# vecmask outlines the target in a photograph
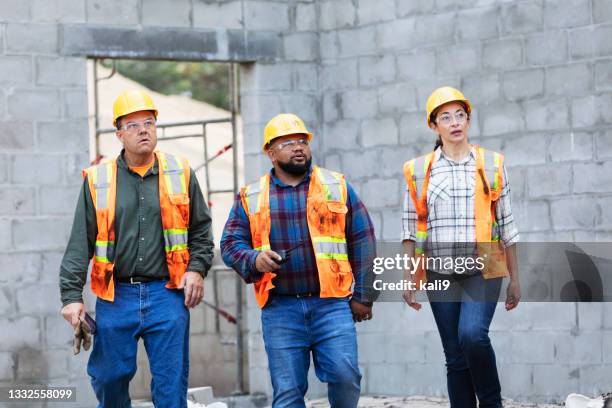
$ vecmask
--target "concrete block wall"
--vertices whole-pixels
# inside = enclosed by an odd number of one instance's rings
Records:
[[[315,161],[345,173],[369,208],[380,240],[399,240],[401,201],[405,187],[401,170],[404,161],[432,149],[435,138],[425,123],[425,100],[437,86],[451,85],[462,89],[475,105],[470,134],[472,141],[505,154],[512,187],[515,214],[523,241],[609,241],[612,236],[609,205],[612,193],[608,177],[612,149],[609,112],[612,98],[609,73],[612,51],[608,39],[612,30],[612,6],[606,0],[530,1],[494,0],[470,2],[459,0],[412,1],[318,0],[314,6],[319,45],[318,59],[312,61],[318,75],[318,88],[309,91],[318,103],[319,122],[306,122],[316,130]],[[535,401],[559,401],[570,392],[597,393],[609,388],[608,376],[611,327],[606,317],[612,310],[610,304],[522,304],[519,309],[509,314],[500,306],[492,328],[492,339],[497,350],[505,397]],[[446,391],[442,349],[429,307],[416,314],[399,304],[380,304],[375,307],[375,320],[358,326],[363,391],[372,394],[413,394],[444,395]],[[252,100],[250,89],[243,89],[243,112],[273,112],[290,109],[309,118],[311,105],[301,103],[304,99],[269,95],[283,89],[290,96],[298,89],[281,61],[269,67],[260,64],[243,70],[243,78],[265,78],[267,71],[274,80]],[[270,392],[258,312],[251,295],[249,321],[251,391]],[[254,178],[270,166],[258,150],[263,124],[252,120],[253,147],[246,146],[247,172]],[[310,396],[325,396],[325,390],[311,373]],[[310,36],[302,36],[303,58],[311,57]],[[302,29],[297,23],[286,28],[289,33]]]

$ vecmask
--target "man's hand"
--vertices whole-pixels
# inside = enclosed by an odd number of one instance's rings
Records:
[[[73,328],[76,328],[80,320],[84,318],[85,310],[85,305],[81,302],[76,302],[65,305],[62,309],[61,313],[64,319],[70,323]]]
[[[416,301],[416,290],[412,290],[408,289],[403,292],[402,296],[405,301],[408,305],[410,307],[417,311],[421,309],[422,305]]]
[[[517,307],[521,297],[520,285],[518,279],[511,279],[509,284],[507,288],[507,295],[505,303],[506,310],[509,311]]]
[[[204,293],[204,279],[200,273],[191,271],[187,271],[183,276],[179,285],[179,289],[183,288],[185,297],[185,306],[188,308],[192,308],[198,305],[202,300]]]
[[[350,306],[352,313],[354,321],[359,322],[372,319],[373,315],[371,306],[367,306],[355,300],[351,299],[350,302]]]
[[[261,252],[257,255],[256,262],[256,267],[257,271],[261,272],[265,272],[274,271],[280,269],[280,265],[276,263],[273,259],[281,261],[281,257],[275,252],[271,250],[266,250]]]

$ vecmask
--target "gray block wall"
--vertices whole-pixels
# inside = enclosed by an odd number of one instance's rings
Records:
[[[245,135],[245,180],[250,181],[270,167],[260,150],[263,126],[276,113],[289,110],[301,116],[315,133],[314,153],[317,163],[345,172],[371,211],[379,239],[399,239],[400,204],[404,186],[401,174],[401,163],[432,148],[434,138],[425,125],[424,104],[428,93],[446,83],[463,89],[476,106],[471,129],[471,140],[505,153],[512,183],[515,212],[523,240],[610,241],[612,237],[610,170],[612,166],[612,42],[612,3],[607,0],[481,0],[475,1],[453,0],[177,0],[170,2],[155,0],[104,1],[94,0],[8,0],[0,3],[0,300],[0,384],[13,384],[34,381],[77,384],[83,406],[91,405],[92,397],[85,372],[85,357],[73,358],[69,350],[70,330],[59,315],[58,267],[69,231],[82,168],[88,162],[85,58],[95,56],[230,61],[241,63],[241,105]],[[606,375],[612,367],[612,309],[609,305],[525,304],[510,314],[499,309],[492,331],[506,396],[529,400],[556,400],[574,390],[593,394],[610,387]],[[375,320],[359,326],[363,390],[368,393],[444,395],[445,383],[440,343],[428,307],[416,314],[399,304],[380,304],[375,307]],[[250,392],[270,392],[259,315],[248,287],[248,360]],[[210,357],[202,345],[195,360],[202,371]],[[207,344],[208,331],[204,326],[191,345]],[[311,395],[321,395],[325,388],[312,379]]]

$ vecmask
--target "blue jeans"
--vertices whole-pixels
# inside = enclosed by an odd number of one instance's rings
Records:
[[[189,311],[184,305],[184,295],[182,290],[173,290],[165,288],[166,280],[140,284],[116,283],[114,303],[98,299],[96,305],[97,333],[94,337],[93,349],[88,362],[88,373],[100,407],[122,408],[131,406],[129,394],[129,383],[137,369],[137,347],[139,338],[143,339],[149,360],[152,377],[151,386],[153,403],[157,407],[187,407],[186,399],[188,383],[189,327]]]
[[[477,408],[477,399],[481,408],[502,408],[501,391],[496,364],[495,354],[489,338],[489,328],[497,305],[497,301],[484,301],[483,299],[498,298],[501,287],[501,278],[486,280],[480,274],[472,276],[464,276],[452,279],[449,293],[440,292],[428,293],[431,306],[441,339],[446,359],[448,390],[451,408]],[[428,272],[428,282],[449,277]],[[449,296],[454,301],[444,301],[444,296]]]
[[[262,328],[273,388],[273,408],[298,407],[305,407],[304,396],[308,387],[307,377],[311,350],[317,377],[323,382],[328,383],[328,398],[332,408],[355,408],[359,399],[361,376],[358,365],[356,332],[348,299],[309,297],[272,296],[262,311]]]

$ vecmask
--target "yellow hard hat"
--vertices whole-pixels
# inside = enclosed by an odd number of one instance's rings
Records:
[[[276,138],[292,134],[306,134],[308,137],[308,141],[312,140],[313,134],[308,131],[303,121],[299,117],[294,114],[284,113],[276,116],[267,123],[264,130],[264,140],[262,150],[265,152],[269,143]]]
[[[128,114],[140,111],[152,111],[156,119],[158,115],[158,112],[154,105],[150,96],[145,92],[138,90],[128,90],[121,93],[116,99],[113,105],[113,125],[116,126],[117,119]]]
[[[456,101],[465,103],[468,115],[471,115],[471,102],[464,96],[462,92],[452,87],[446,86],[445,87],[441,87],[433,91],[431,95],[428,97],[426,106],[427,112],[427,124],[430,125],[431,117],[432,112],[441,106],[447,103]]]

